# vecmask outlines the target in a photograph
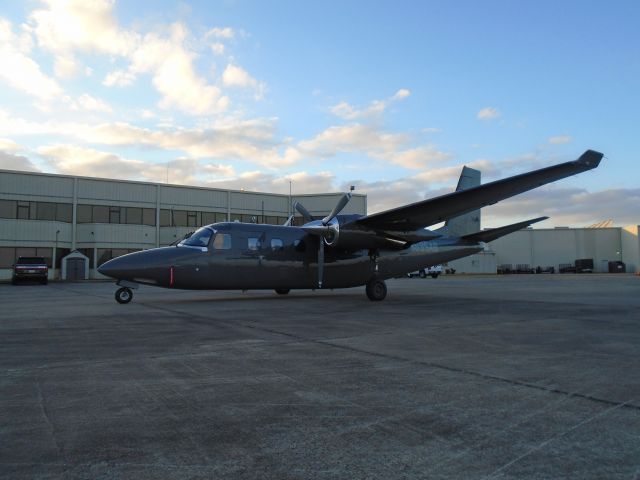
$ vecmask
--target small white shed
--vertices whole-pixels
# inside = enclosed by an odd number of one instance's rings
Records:
[[[78,251],[74,250],[69,254],[61,259],[61,279],[70,281],[85,280],[89,278],[89,258]]]

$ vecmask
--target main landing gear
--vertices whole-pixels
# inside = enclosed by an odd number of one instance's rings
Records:
[[[133,297],[133,293],[131,289],[127,287],[120,287],[115,293],[115,298],[118,303],[123,304],[129,303],[132,299]]]
[[[383,300],[386,296],[387,292],[387,288],[385,282],[380,279],[371,279],[366,285],[366,293],[368,298],[372,301],[379,301]]]
[[[276,287],[275,292],[280,295],[285,295],[289,293],[290,291],[290,289],[286,288],[277,288]]]

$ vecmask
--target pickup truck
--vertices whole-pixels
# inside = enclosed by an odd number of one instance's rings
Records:
[[[441,274],[443,270],[442,265],[437,265],[421,269],[417,271],[408,273],[407,276],[412,279],[414,276],[418,276],[421,278],[426,278],[427,274],[433,278],[437,278]]]
[[[46,285],[48,282],[48,267],[46,261],[41,257],[19,257],[13,267],[12,284],[16,285],[21,280],[36,280]]]

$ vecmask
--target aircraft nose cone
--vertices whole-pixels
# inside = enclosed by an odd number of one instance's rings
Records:
[[[98,267],[98,271],[100,274],[114,278],[119,278],[123,270],[123,263],[124,263],[120,257],[118,257],[108,261],[104,263]]]

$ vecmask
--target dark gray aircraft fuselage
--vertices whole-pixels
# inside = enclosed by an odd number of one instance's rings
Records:
[[[207,227],[215,232],[206,247],[182,245],[158,248],[117,257],[99,267],[100,273],[125,281],[170,288],[187,289],[317,289],[318,267],[317,256],[319,237],[311,235],[297,227],[236,223],[217,223]],[[483,249],[482,244],[475,242],[471,243],[456,237],[445,237],[416,244],[405,250],[350,250],[328,249],[325,258],[323,288],[342,288],[364,285],[373,277],[387,279],[422,268],[470,255]],[[217,235],[229,235],[226,243],[216,242]]]

